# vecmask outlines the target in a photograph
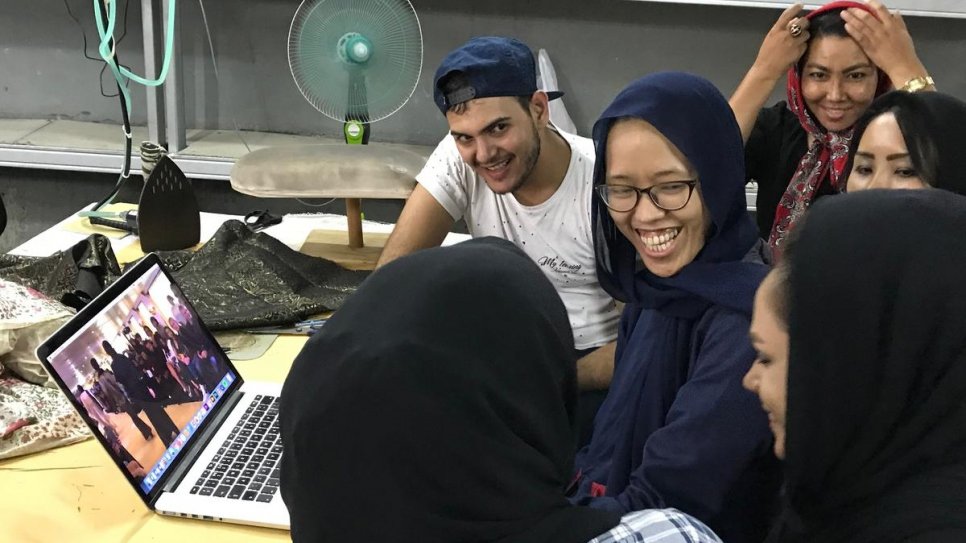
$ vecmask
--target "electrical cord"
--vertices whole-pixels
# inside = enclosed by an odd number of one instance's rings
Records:
[[[92,207],[91,210],[96,211],[109,203],[116,197],[123,185],[130,175],[130,168],[132,153],[132,132],[129,115],[129,105],[122,87],[122,83],[118,79],[117,83],[118,91],[118,95],[121,107],[125,145],[124,162],[121,173],[111,193]],[[115,64],[119,62],[116,51],[113,37],[109,40],[109,44],[113,52]],[[98,8],[103,18],[107,16],[106,9],[102,2],[97,2]]]
[[[125,180],[129,178],[132,149],[132,132],[130,124],[130,114],[131,98],[127,85],[129,80],[133,80],[143,85],[158,86],[164,82],[171,63],[176,15],[175,8],[176,2],[172,0],[169,7],[165,43],[165,54],[158,78],[150,79],[137,75],[119,62],[114,34],[117,17],[117,0],[94,0],[95,8],[95,21],[100,41],[98,49],[99,54],[111,71],[117,84],[122,111],[125,142],[124,164],[119,178],[112,192],[93,207],[94,212],[111,202],[119,192]]]
[[[125,0],[124,15],[122,22],[122,28],[121,35],[116,39],[115,46],[119,46],[126,36],[127,32],[129,8],[130,0]],[[103,89],[103,77],[108,67],[106,63],[102,65],[99,75],[101,87]],[[115,60],[119,66],[129,70],[129,67],[122,64],[115,57]],[[85,55],[86,53],[86,36],[85,38]],[[112,97],[117,95],[109,95]],[[102,94],[106,94],[103,91]]]
[[[327,206],[335,201],[338,198],[332,198],[320,204],[313,204],[296,197],[294,199],[303,205],[308,207],[319,208]]]
[[[107,95],[103,90],[103,83],[101,83],[101,94],[108,97],[118,96],[121,105],[125,143],[124,164],[120,176],[111,193],[95,205],[92,210],[96,211],[113,200],[129,177],[133,143],[129,115],[129,105],[119,74],[114,73],[118,91],[117,95]],[[121,36],[115,41],[113,36],[102,36],[102,55],[104,55],[104,44],[110,52],[109,58],[113,58],[114,68],[144,84],[158,84],[166,77],[167,57],[162,69],[162,73],[156,80],[148,81],[130,72],[129,68],[121,63],[117,54],[116,47],[127,34],[127,24],[130,0],[125,2],[125,11]],[[220,85],[216,56],[204,6],[203,0],[198,0],[204,24],[216,82]],[[88,45],[85,31],[79,20],[73,13],[67,1],[63,0],[68,12],[81,29],[84,46],[83,54],[87,59],[98,60],[86,54]],[[113,20],[102,2],[96,2],[100,18],[98,24],[105,19],[109,21],[109,28],[113,27]],[[235,133],[248,152],[252,151],[243,137],[233,114],[231,118]],[[337,198],[332,198],[322,204],[312,204],[298,198],[294,199],[307,207],[324,207],[334,202]],[[109,67],[110,63],[105,63],[101,73]],[[173,9],[170,17],[173,21]]]
[[[105,90],[103,76],[108,67],[101,58],[95,57],[88,54],[88,41],[86,35],[86,30],[80,20],[74,13],[67,0],[62,0],[70,17],[76,24],[81,31],[83,43],[83,55],[86,59],[97,62],[101,65],[101,69],[99,73],[99,86],[100,94],[106,98],[113,98],[118,96],[118,94],[110,94]],[[127,34],[129,6],[130,0],[126,0],[124,11],[125,10],[121,35],[117,40],[118,45],[123,41]]]
[[[174,34],[177,18],[176,11],[177,1],[171,0],[168,5],[167,22],[165,37],[164,54],[159,75],[155,78],[151,79],[141,76],[122,66],[118,66],[115,56],[115,49],[113,43],[113,35],[116,23],[117,13],[117,3],[113,0],[103,0],[107,5],[108,10],[100,9],[95,10],[95,20],[100,40],[98,51],[100,55],[109,66],[116,79],[122,83],[122,91],[127,95],[126,81],[131,80],[146,86],[160,86],[165,80],[169,69],[170,69],[174,46]],[[100,4],[101,0],[94,0],[96,4]]]

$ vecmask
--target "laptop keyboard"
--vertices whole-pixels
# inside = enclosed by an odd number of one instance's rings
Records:
[[[191,494],[247,501],[270,503],[277,493],[279,485],[279,466],[282,450],[277,419],[278,413],[278,397],[256,395],[211,461],[191,489]]]

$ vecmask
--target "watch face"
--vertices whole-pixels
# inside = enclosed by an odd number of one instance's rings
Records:
[[[909,80],[899,89],[909,92],[916,92],[934,84],[933,80],[929,75],[924,77],[917,77]]]

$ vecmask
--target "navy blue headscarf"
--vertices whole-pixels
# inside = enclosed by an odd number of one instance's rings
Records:
[[[625,512],[654,507],[676,507],[704,521],[727,542],[761,541],[768,523],[768,504],[776,497],[778,468],[768,449],[772,438],[756,397],[741,387],[741,379],[755,358],[746,334],[756,289],[768,270],[761,255],[764,246],[745,207],[742,138],[732,110],[720,92],[708,81],[685,73],[657,73],[637,80],[620,93],[594,126],[596,153],[595,185],[605,182],[607,137],[614,122],[626,118],[639,118],[651,124],[681,151],[697,174],[702,198],[711,221],[705,244],[693,261],[673,276],[662,279],[641,266],[635,248],[616,227],[604,203],[596,196],[592,207],[597,271],[600,283],[613,296],[627,303],[621,320],[612,382],[607,397],[596,417],[591,443],[578,454],[575,502]],[[717,339],[706,345],[702,338],[711,332]]]
[[[710,304],[722,305],[750,315],[754,293],[767,271],[763,265],[741,262],[758,240],[757,230],[747,211],[744,188],[744,150],[739,128],[729,104],[711,83],[701,77],[679,72],[663,72],[646,76],[632,83],[619,94],[594,125],[593,134],[596,151],[594,185],[605,183],[607,138],[613,122],[625,118],[639,118],[651,124],[682,152],[697,173],[701,197],[710,214],[712,225],[703,248],[692,262],[672,277],[661,278],[643,268],[638,271],[636,250],[615,225],[603,201],[595,197],[592,208],[592,219],[595,229],[594,239],[599,282],[606,291],[618,300],[664,311],[677,316],[696,316]]]

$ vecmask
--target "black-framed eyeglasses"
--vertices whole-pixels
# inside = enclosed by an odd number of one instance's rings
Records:
[[[678,211],[687,205],[698,182],[697,180],[680,180],[660,183],[644,189],[627,185],[607,184],[600,185],[595,188],[598,195],[609,209],[619,212],[625,212],[633,210],[639,202],[642,195],[647,195],[650,200],[657,208],[667,211]]]

